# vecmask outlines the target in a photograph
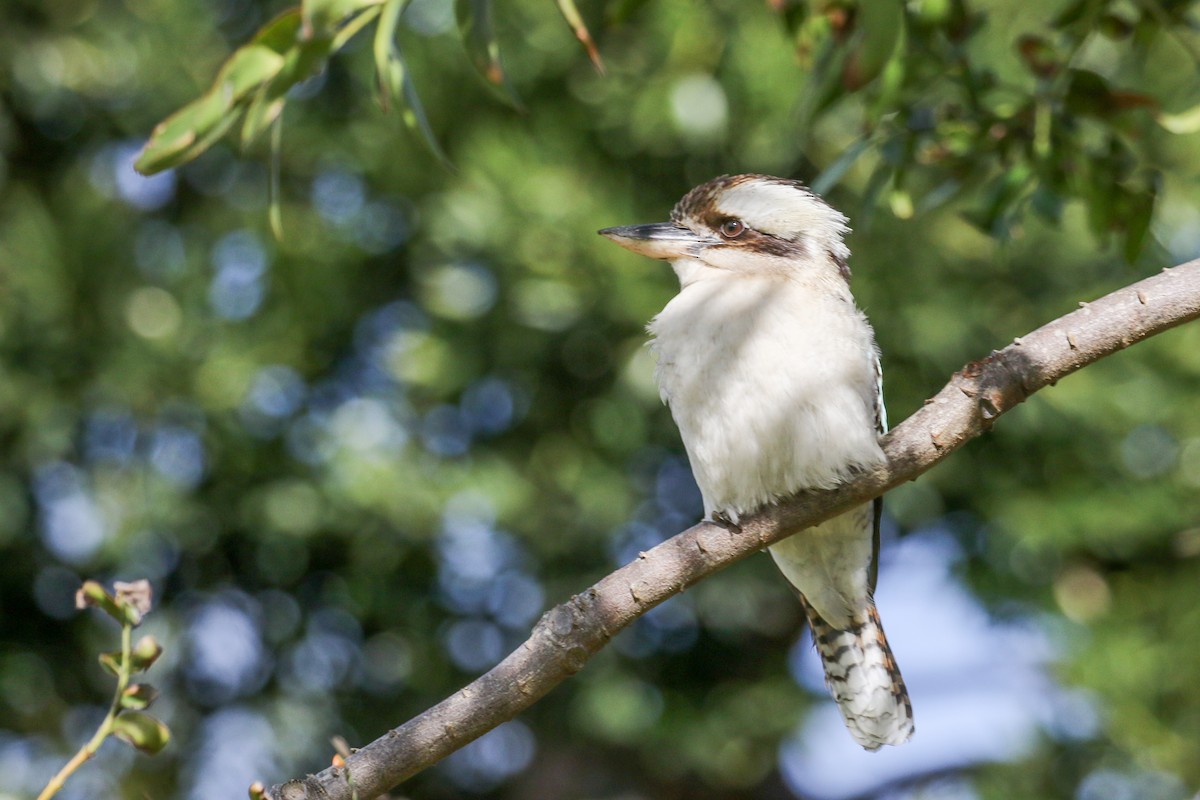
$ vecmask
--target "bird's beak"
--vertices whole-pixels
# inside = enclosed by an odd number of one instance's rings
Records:
[[[597,232],[631,251],[652,258],[666,260],[697,254],[703,247],[717,242],[698,235],[690,229],[669,222],[608,228]]]

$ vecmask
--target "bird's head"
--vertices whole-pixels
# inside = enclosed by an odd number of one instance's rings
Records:
[[[681,199],[672,212],[670,222],[608,228],[598,232],[631,251],[650,257],[671,261],[682,278],[698,269],[708,268],[739,273],[792,274],[800,270],[831,270],[848,279],[847,259],[849,254],[842,237],[849,231],[846,218],[800,182],[757,174],[718,177],[693,189]]]

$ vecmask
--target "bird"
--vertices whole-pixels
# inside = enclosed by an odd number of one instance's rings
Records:
[[[708,518],[737,532],[740,518],[801,490],[829,489],[887,461],[878,439],[886,430],[880,358],[872,327],[851,294],[847,218],[800,181],[757,174],[723,175],[689,190],[672,210],[669,222],[606,228],[599,233],[632,252],[671,263],[681,289],[647,325],[658,387],[678,427]],[[854,741],[869,751],[909,741],[914,729],[910,699],[887,640],[873,597],[879,546],[880,501],[876,499],[770,546],[772,559],[799,596],[832,695]]]

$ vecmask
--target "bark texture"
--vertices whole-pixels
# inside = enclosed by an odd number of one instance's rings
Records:
[[[542,616],[527,640],[490,671],[435,706],[352,754],[345,768],[335,767],[272,787],[268,795],[275,800],[350,800],[352,793],[344,772],[349,769],[360,800],[375,798],[532,705],[561,682],[580,670],[613,636],[651,608],[719,570],[786,537],[858,505],[924,473],[969,440],[988,430],[996,419],[1035,392],[1089,364],[1151,336],[1200,317],[1200,259],[1171,268],[1080,307],[958,371],[941,391],[881,440],[889,463],[833,490],[801,494],[744,518],[738,532],[704,521],[667,540]]]

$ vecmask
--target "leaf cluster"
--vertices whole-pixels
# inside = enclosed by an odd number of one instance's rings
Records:
[[[928,212],[962,195],[978,198],[963,216],[989,235],[1003,238],[1029,211],[1057,225],[1068,202],[1083,200],[1093,236],[1119,235],[1126,260],[1133,261],[1144,248],[1161,182],[1161,168],[1147,160],[1144,139],[1154,135],[1153,126],[1178,134],[1195,130],[1194,113],[1165,114],[1157,98],[1113,84],[1096,58],[1130,58],[1158,37],[1176,36],[1199,67],[1200,53],[1188,46],[1186,4],[1129,4],[1120,0],[1076,0],[1054,17],[1045,34],[1024,34],[1013,44],[1025,75],[1002,75],[976,57],[978,36],[985,27],[984,13],[970,10],[965,0],[932,0],[916,4],[780,1],[773,4],[809,77],[801,116],[809,126],[851,96],[861,102],[860,137],[813,182],[819,192],[829,191],[861,156],[870,152],[876,162],[864,194],[868,209],[884,202],[900,218]],[[240,120],[244,148],[280,118],[288,90],[315,73],[362,28],[375,21],[373,52],[381,106],[398,105],[401,117],[443,166],[451,165],[432,128],[396,37],[396,26],[409,0],[311,0],[269,22],[227,60],[209,91],[158,125],[136,164],[147,175],[194,160]],[[456,0],[455,13],[461,40],[477,73],[516,109],[522,107],[502,60],[491,0]],[[598,49],[572,0],[560,0],[559,8],[599,71],[603,71]]]

